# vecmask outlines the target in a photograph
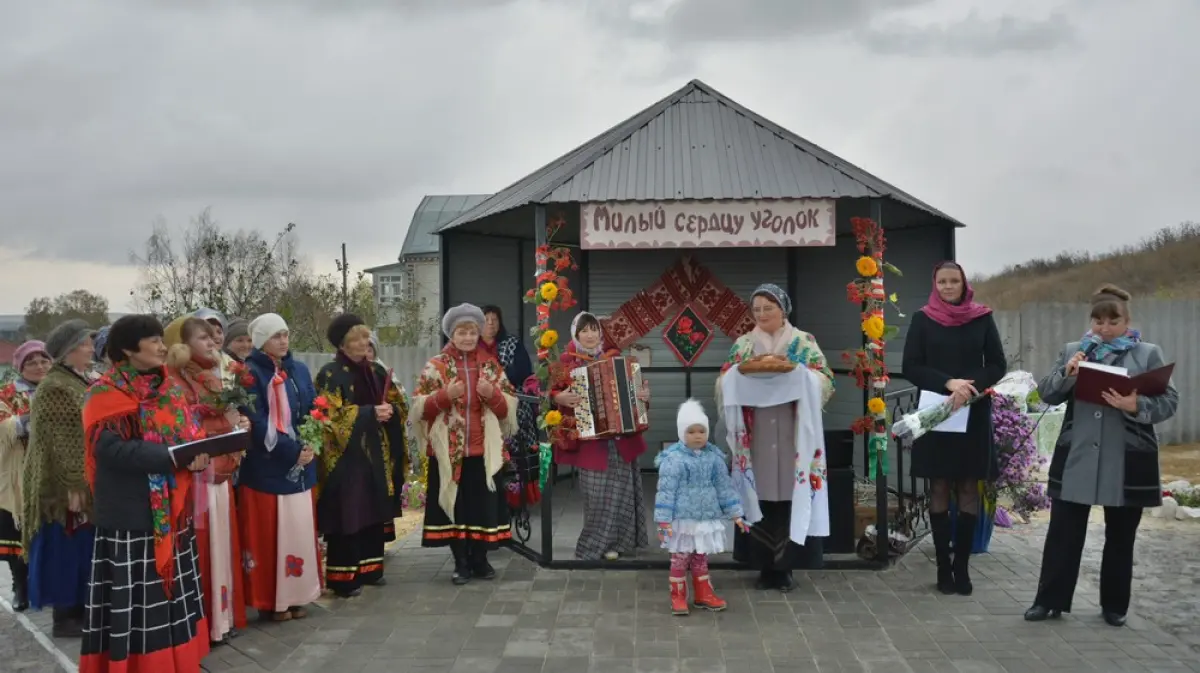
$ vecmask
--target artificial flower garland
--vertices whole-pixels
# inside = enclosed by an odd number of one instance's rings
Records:
[[[537,322],[530,332],[537,347],[537,364],[534,371],[539,384],[537,393],[541,399],[538,427],[546,431],[552,442],[562,430],[563,415],[552,407],[551,386],[552,368],[558,361],[561,350],[558,346],[560,339],[557,331],[550,327],[551,311],[568,311],[577,304],[567,278],[561,274],[567,270],[578,270],[578,265],[573,261],[569,248],[552,245],[553,236],[565,225],[565,218],[559,215],[547,225],[547,242],[537,248],[535,256],[536,266],[535,286],[526,292],[524,301],[535,305]]]
[[[886,405],[884,397],[889,378],[885,357],[885,342],[898,333],[898,327],[886,324],[883,311],[888,303],[898,308],[896,294],[886,295],[884,287],[884,271],[902,276],[900,270],[883,259],[886,246],[883,230],[874,220],[867,218],[850,218],[860,256],[854,265],[859,277],[847,284],[847,299],[862,307],[861,329],[866,338],[865,347],[843,354],[843,360],[850,364],[858,387],[870,391],[865,415],[855,420],[851,426],[855,434],[867,434],[870,465],[869,474],[871,479],[876,478],[878,470],[887,473],[886,453],[888,438],[886,426]]]

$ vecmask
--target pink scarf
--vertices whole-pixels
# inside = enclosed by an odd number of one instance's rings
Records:
[[[967,280],[965,273],[960,266],[953,262],[940,262],[933,271],[934,282],[927,304],[920,309],[923,313],[936,322],[943,326],[952,327],[962,326],[976,319],[992,313],[992,309],[982,304],[973,301],[974,293],[973,289]],[[951,303],[944,300],[938,292],[936,285],[936,273],[943,268],[956,268],[962,275],[964,289],[962,299],[957,303]]]

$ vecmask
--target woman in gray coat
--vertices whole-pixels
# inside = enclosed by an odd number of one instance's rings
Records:
[[[1052,500],[1051,517],[1044,550],[1038,592],[1033,605],[1024,615],[1026,621],[1040,621],[1070,612],[1092,505],[1105,507],[1105,538],[1100,577],[1100,604],[1104,620],[1111,626],[1124,626],[1130,601],[1134,542],[1144,508],[1161,506],[1161,488],[1155,425],[1166,421],[1175,414],[1179,396],[1172,383],[1162,396],[1122,395],[1113,389],[1103,394],[1106,404],[1098,405],[1074,399],[1074,388],[1080,363],[1086,361],[1126,368],[1131,377],[1166,365],[1159,346],[1141,341],[1138,331],[1130,329],[1129,293],[1108,284],[1092,295],[1091,328],[1081,341],[1066,344],[1053,370],[1039,383],[1039,394],[1047,404],[1067,403],[1066,418],[1057,441],[1049,472],[1048,493]]]

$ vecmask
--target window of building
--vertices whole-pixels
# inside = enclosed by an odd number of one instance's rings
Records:
[[[403,297],[404,277],[401,275],[386,275],[379,277],[378,281],[379,293],[379,297],[384,300],[397,299]]]

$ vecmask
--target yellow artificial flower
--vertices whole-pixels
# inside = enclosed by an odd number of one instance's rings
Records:
[[[878,266],[876,262],[872,257],[866,256],[861,256],[856,263],[856,269],[861,276],[866,277],[873,277],[877,275],[878,271]]]
[[[558,288],[556,284],[552,282],[546,282],[540,286],[540,295],[542,299],[548,302],[554,301],[558,294]]]
[[[550,410],[545,415],[544,419],[546,427],[554,427],[560,425],[563,419],[561,412],[554,410]]]
[[[877,416],[883,414],[886,408],[886,405],[883,399],[879,397],[872,397],[867,404],[867,408],[870,413]]]
[[[554,346],[558,340],[558,335],[556,330],[551,329],[544,331],[540,338],[540,346],[545,349],[548,349]]]
[[[862,322],[862,330],[867,337],[872,340],[878,340],[882,338],[885,329],[885,325],[883,319],[877,316],[871,316]]]

